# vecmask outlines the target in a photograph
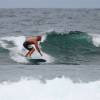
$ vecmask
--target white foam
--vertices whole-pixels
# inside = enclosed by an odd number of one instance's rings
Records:
[[[8,83],[10,82],[5,82],[1,84],[0,85],[0,100],[100,100],[100,81],[98,81],[87,83],[74,83],[69,79],[62,78],[60,79],[61,78],[57,78],[52,80],[47,80],[46,83],[42,83],[41,81],[37,80],[32,80],[34,79],[29,80],[25,79],[18,81],[20,82],[16,82]]]
[[[100,35],[98,34],[90,34],[92,37],[93,44],[97,47],[99,47],[100,45]]]
[[[23,53],[23,43],[25,40],[25,36],[20,36],[16,37],[12,36],[10,37],[2,37],[0,40],[0,45],[4,48],[9,50],[11,52],[9,54],[11,59],[15,61],[15,62],[24,63],[28,63],[27,59],[23,56],[19,55]],[[7,46],[9,44],[3,40],[5,40],[9,42],[9,41],[13,42],[15,46],[11,47]]]
[[[22,63],[28,63],[28,61],[25,57],[20,55],[17,49],[18,48],[12,48],[14,49],[10,50],[10,55],[11,59],[15,61],[15,62]]]
[[[44,42],[46,39],[48,34],[49,34],[54,31],[54,29],[50,29],[50,30],[43,32],[41,32],[42,38],[41,42]]]
[[[46,34],[42,36],[42,38],[41,42],[44,42],[46,39],[47,35]]]

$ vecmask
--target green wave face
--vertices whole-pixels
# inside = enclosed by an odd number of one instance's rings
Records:
[[[72,31],[68,33],[62,33],[52,32],[48,34],[46,39],[42,44],[41,42],[42,50],[56,58],[57,62],[64,63],[70,63],[75,62],[73,63],[77,62],[79,63],[82,62],[87,62],[87,60],[89,61],[91,59],[95,56],[98,55],[100,55],[100,51],[99,47],[95,47],[92,42],[92,37],[90,36],[86,33],[78,31]]]

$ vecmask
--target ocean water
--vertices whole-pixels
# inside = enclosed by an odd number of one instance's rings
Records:
[[[34,100],[32,99],[39,100],[67,100],[65,99],[72,100],[95,100],[99,100],[100,98],[100,67],[96,65],[87,65],[89,66],[81,65],[43,65],[37,65],[39,66],[33,65],[10,65],[6,66],[4,65],[0,65],[0,100]]]
[[[0,100],[57,100],[100,100],[100,66],[99,68],[100,60],[100,9],[32,9],[28,9],[22,8],[24,9],[0,9]],[[22,44],[27,36],[34,36],[43,34],[42,40],[39,44],[42,51],[43,56],[41,57],[46,61],[35,60],[29,59],[23,56],[26,51]],[[36,51],[32,56],[33,58],[40,57]]]
[[[1,57],[0,63],[3,64],[68,64],[66,65],[71,64],[77,65],[84,64],[100,64],[100,46],[99,48],[100,42],[100,10],[98,9],[0,9],[0,59]],[[46,36],[43,36],[43,39],[40,44],[41,45],[41,49],[43,53],[43,59],[47,60],[43,63],[37,62],[39,63],[30,61],[21,55],[19,55],[23,52],[23,48],[24,49],[22,45],[25,40],[26,35],[27,36],[34,36],[42,34],[42,33],[46,33]]]

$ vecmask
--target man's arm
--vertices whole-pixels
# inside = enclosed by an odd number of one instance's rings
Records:
[[[42,56],[42,54],[38,46],[38,42],[35,42],[34,46],[35,44],[35,47],[41,56]]]

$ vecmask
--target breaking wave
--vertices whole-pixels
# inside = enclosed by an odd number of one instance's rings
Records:
[[[43,59],[45,59],[48,63],[63,64],[78,64],[96,61],[98,61],[98,59],[100,55],[100,46],[99,48],[100,42],[100,35],[98,34],[91,34],[83,32],[77,31],[71,31],[68,33],[61,33],[53,31],[51,32],[49,32],[43,36],[43,39],[41,43],[40,42],[42,53],[43,51]],[[23,56],[21,54],[26,52],[24,48],[23,47],[23,43],[25,40],[25,36],[13,36],[11,37],[2,37],[0,40],[0,53],[6,54],[9,55],[9,58],[16,62],[21,63],[30,63],[30,61]],[[32,65],[32,62],[31,63]]]

